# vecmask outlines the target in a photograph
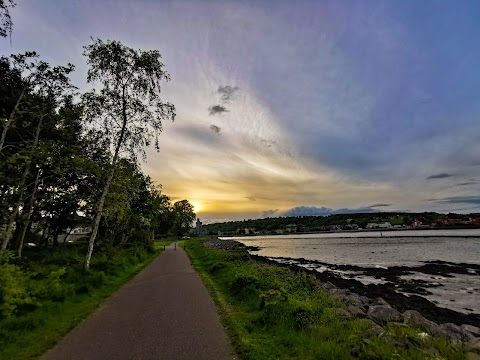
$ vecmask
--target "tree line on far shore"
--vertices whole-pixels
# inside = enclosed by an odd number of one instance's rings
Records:
[[[446,214],[442,214],[434,212],[412,213],[408,212],[377,212],[373,213],[357,213],[333,214],[326,216],[301,216],[279,217],[270,217],[262,219],[248,219],[248,220],[209,224],[204,226],[209,234],[231,234],[244,233],[245,228],[253,231],[263,233],[275,233],[279,230],[287,230],[291,232],[305,232],[338,230],[339,228],[343,230],[355,230],[359,228],[366,228],[367,224],[372,223],[381,223],[388,222],[392,225],[405,226],[409,227],[416,222],[425,226],[432,226],[438,228],[456,228],[480,227],[480,214],[476,213],[470,214],[458,214],[452,213]]]
[[[173,204],[149,176],[141,171],[138,158],[145,158],[147,149],[152,143],[158,151],[163,121],[173,121],[175,117],[175,105],[161,100],[161,83],[170,80],[157,50],[135,50],[115,41],[92,39],[92,43],[83,49],[89,68],[87,82],[91,84],[93,90],[80,94],[69,77],[74,70],[74,64],[51,65],[33,51],[0,57],[0,233],[1,253],[12,249],[20,258],[26,243],[34,243],[40,246],[55,246],[64,243],[69,230],[79,226],[90,228],[84,266],[88,271],[95,244],[99,242],[113,247],[150,246],[153,238],[170,235],[180,236],[189,231],[195,216],[192,206],[186,199]]]

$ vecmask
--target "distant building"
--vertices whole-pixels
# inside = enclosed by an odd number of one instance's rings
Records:
[[[197,235],[201,235],[202,233],[202,223],[199,218],[197,218],[196,223],[195,231]]]
[[[365,228],[368,229],[373,229],[382,228],[380,229],[392,228],[392,227],[391,223],[387,222],[383,222],[385,223],[368,223]]]

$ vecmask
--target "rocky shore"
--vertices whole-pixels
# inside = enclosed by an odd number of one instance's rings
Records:
[[[366,285],[357,280],[345,278],[330,271],[319,272],[314,269],[309,269],[299,266],[303,263],[307,263],[306,259],[295,259],[297,264],[279,261],[251,254],[252,259],[258,263],[269,264],[286,267],[295,272],[303,271],[314,275],[325,290],[331,294],[340,298],[345,304],[345,313],[339,315],[351,317],[367,317],[376,323],[375,330],[379,335],[385,331],[384,326],[390,322],[400,322],[418,327],[425,331],[425,336],[439,336],[464,345],[468,350],[480,355],[480,314],[465,314],[437,306],[432,302],[418,295],[405,295],[398,291],[402,289],[402,282],[399,276],[408,273],[409,269],[405,267],[396,267],[381,269],[375,269],[361,268],[365,271],[378,271],[383,272],[382,276],[389,278],[390,282]],[[462,272],[467,270],[460,264],[433,263],[425,265],[423,271],[427,273],[445,275],[446,270]],[[204,247],[230,250],[242,248],[252,251],[258,250],[246,247],[243,243],[232,240],[211,240],[204,243]],[[408,292],[416,292],[421,294],[426,284],[421,284],[418,289],[410,288]],[[339,269],[346,270],[359,267],[344,265],[339,265]],[[307,261],[311,263],[315,263],[320,266],[325,264],[318,262]]]

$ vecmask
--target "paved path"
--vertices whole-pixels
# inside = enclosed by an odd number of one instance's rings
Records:
[[[211,360],[235,358],[231,345],[221,324],[213,302],[201,280],[193,269],[185,252],[181,248],[174,249],[173,245],[166,248],[153,262],[109,299],[96,311],[67,335],[58,345],[43,356],[41,360],[64,360],[163,359],[174,360],[178,359]]]

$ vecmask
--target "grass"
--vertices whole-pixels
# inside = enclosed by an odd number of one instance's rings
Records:
[[[155,251],[136,248],[98,252],[93,256],[91,270],[87,273],[82,270],[84,246],[70,246],[64,248],[46,251],[38,249],[25,254],[30,260],[11,266],[17,266],[17,278],[24,274],[22,281],[28,301],[21,303],[10,316],[3,315],[0,319],[0,359],[12,359],[19,360],[36,358],[55,345],[59,340],[110,296],[154,259],[159,254],[160,246]],[[0,286],[0,295],[10,289],[4,284]],[[20,285],[11,283],[11,288],[21,289]],[[9,266],[0,269],[0,281],[2,274]]]
[[[238,354],[241,359],[426,359],[466,359],[466,354],[443,339],[424,338],[420,335],[421,330],[401,324],[388,324],[380,336],[372,334],[373,322],[367,319],[355,318],[345,315],[344,304],[324,291],[312,276],[302,272],[295,273],[290,270],[278,266],[259,264],[253,261],[245,250],[230,251],[204,248],[199,240],[189,241],[187,251],[196,270],[200,273],[221,311],[222,318]]]

